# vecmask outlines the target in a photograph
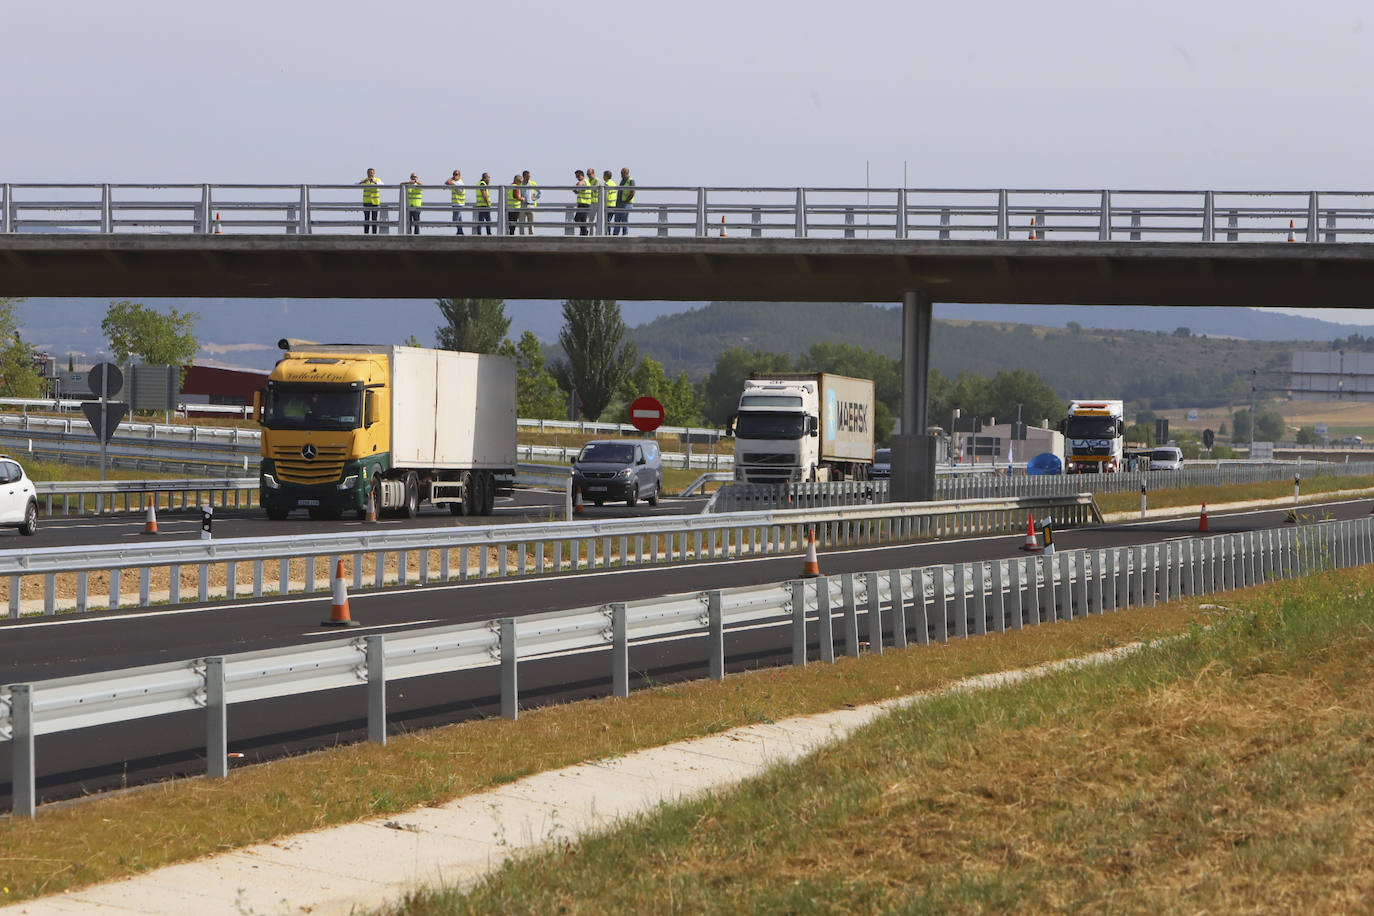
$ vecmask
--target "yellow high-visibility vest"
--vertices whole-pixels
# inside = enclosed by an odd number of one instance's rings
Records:
[[[615,207],[617,204],[617,183],[613,178],[604,182],[606,189],[607,207]]]
[[[360,184],[365,186],[363,191],[362,198],[364,204],[376,206],[380,204],[380,192],[379,188],[381,181],[375,178],[365,178]]]
[[[476,202],[479,207],[490,207],[491,203],[489,193],[487,189],[488,182],[484,180],[479,180],[476,192]]]
[[[455,185],[451,187],[451,202],[457,205],[461,205],[465,204],[465,187],[460,179]]]
[[[576,197],[578,205],[590,205],[594,198],[594,193],[590,186],[589,187],[584,179],[577,184]]]
[[[423,201],[423,190],[422,185],[407,183],[407,188],[406,193],[408,207],[416,209],[421,208]]]
[[[508,210],[513,209],[519,209],[521,206],[520,186],[516,185],[512,185],[507,188],[507,197],[506,201]]]

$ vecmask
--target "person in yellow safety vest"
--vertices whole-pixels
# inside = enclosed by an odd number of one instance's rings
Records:
[[[579,235],[588,235],[590,231],[586,224],[589,216],[594,193],[587,181],[583,170],[579,169],[575,171],[576,183],[575,195],[576,199],[576,208],[574,219],[576,223],[581,224]]]
[[[617,184],[610,169],[603,172],[603,184],[605,188],[607,206],[606,215],[607,224],[605,228],[608,235],[614,233],[613,225],[616,218],[616,209],[618,205],[618,199]]]
[[[508,234],[514,236],[520,214],[522,200],[521,175],[517,174],[513,176],[511,187],[507,187],[506,196]]]
[[[525,170],[522,174],[522,183],[524,187],[523,196],[523,205],[521,217],[521,234],[533,234],[534,214],[533,210],[537,207],[540,194],[537,184],[532,178],[529,170]]]
[[[476,224],[474,234],[482,234],[482,223],[486,223],[486,235],[492,235],[491,223],[492,219],[491,210],[492,204],[488,188],[490,184],[490,174],[484,171],[476,187]]]
[[[627,223],[629,210],[633,204],[635,193],[634,186],[636,181],[631,177],[629,167],[622,167],[619,185],[616,218],[617,227],[612,230],[612,234],[628,235]]]
[[[592,190],[590,201],[593,208],[595,208],[601,192],[597,190],[600,185],[596,170],[593,168],[587,170],[586,174],[587,178],[587,184]],[[589,213],[589,221],[592,227],[594,227],[596,221],[594,216]],[[589,228],[587,234],[594,234],[594,228]]]
[[[364,234],[378,234],[377,224],[381,200],[380,191],[381,180],[376,176],[376,169],[368,168],[364,179],[358,183],[364,187],[362,194],[364,229]]]
[[[451,187],[452,220],[456,227],[456,235],[463,235],[462,216],[462,210],[466,200],[466,193],[460,170],[454,169],[450,178],[446,180],[445,184]]]
[[[423,203],[423,186],[416,173],[411,173],[409,180],[404,183],[410,234],[420,234],[420,214]]]

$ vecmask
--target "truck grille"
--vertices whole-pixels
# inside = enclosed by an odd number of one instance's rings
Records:
[[[747,483],[766,484],[787,483],[791,481],[792,473],[791,468],[779,468],[775,469],[765,468],[751,468],[744,469],[745,478]]]
[[[780,464],[791,465],[796,461],[796,457],[791,454],[763,453],[744,453],[741,458],[743,464]]]
[[[310,485],[333,483],[338,481],[342,473],[346,447],[317,446],[317,456],[312,460],[307,460],[302,456],[300,446],[273,448],[271,454],[280,480]]]

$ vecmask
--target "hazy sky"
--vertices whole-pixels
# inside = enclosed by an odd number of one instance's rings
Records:
[[[472,181],[485,169],[499,181],[527,167],[545,184],[566,183],[573,168],[630,166],[641,184],[860,185],[898,186],[905,168],[911,187],[1357,189],[1374,187],[1374,124],[1369,103],[1374,43],[1374,6],[1348,0],[1112,3],[1094,2],[718,2],[417,2],[124,0],[11,0],[4,12],[2,181],[353,183],[370,164],[389,182],[414,172],[436,184],[456,166]]]

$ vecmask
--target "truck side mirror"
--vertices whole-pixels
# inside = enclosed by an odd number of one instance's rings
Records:
[[[1124,419],[1118,418],[1116,421],[1116,431],[1117,435],[1123,435],[1125,427],[1124,423]]]
[[[808,433],[811,438],[819,437],[819,421],[817,417],[813,416],[808,416],[807,421]]]
[[[371,391],[365,391],[365,397],[364,418],[365,426],[369,427],[373,425],[377,422],[377,410],[373,392]]]
[[[735,423],[737,418],[737,414],[732,414],[727,417],[724,427],[724,432],[725,436],[733,436]]]
[[[1062,434],[1066,431],[1067,418],[1065,418],[1060,420],[1057,426],[1057,431]]]

